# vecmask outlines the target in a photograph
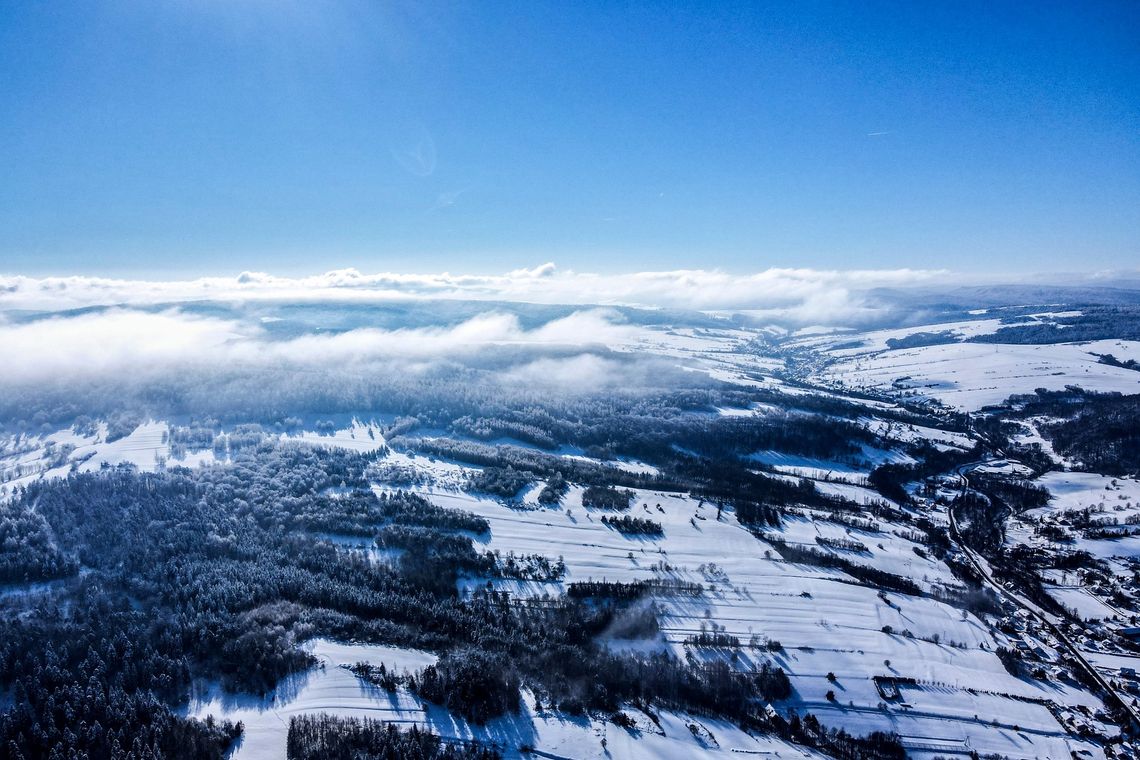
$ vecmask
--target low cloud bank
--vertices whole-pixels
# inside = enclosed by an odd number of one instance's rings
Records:
[[[623,306],[751,313],[786,322],[860,323],[882,311],[883,306],[867,294],[877,289],[932,294],[952,293],[964,287],[1083,288],[1092,291],[1140,291],[1140,272],[1032,273],[966,275],[941,269],[822,270],[803,268],[772,268],[745,275],[702,269],[604,274],[578,272],[549,264],[492,275],[438,273],[434,274],[365,273],[349,268],[303,277],[283,277],[261,272],[173,281],[120,279],[80,276],[38,278],[0,274],[0,312],[14,310],[52,311],[93,306],[177,304],[193,301],[373,302],[436,299],[523,302],[542,304]]]
[[[352,268],[307,277],[289,278],[248,271],[234,277],[211,277],[180,281],[152,281],[81,277],[47,277],[0,276],[0,309],[56,310],[88,306],[117,304],[132,305],[176,303],[200,300],[368,301],[422,299],[490,300],[573,305],[620,305],[653,308],[736,311],[749,310],[803,322],[856,319],[867,307],[859,293],[876,287],[903,287],[937,282],[944,272],[912,269],[832,271],[782,268],[741,275],[714,270],[685,270],[615,274],[592,274],[560,269],[551,263],[498,275],[362,273]]]
[[[605,346],[627,345],[636,340],[636,328],[622,323],[619,315],[604,309],[581,310],[526,330],[515,315],[490,311],[453,326],[394,329],[361,328],[337,333],[313,333],[287,339],[271,339],[259,326],[237,320],[195,315],[172,309],[158,313],[118,307],[110,310],[0,325],[0,354],[17,360],[3,373],[5,382],[44,382],[79,377],[118,375],[133,377],[176,370],[229,370],[237,368],[355,369],[379,363],[398,363],[404,367],[429,362],[465,360],[492,347],[513,347],[532,353],[550,349],[578,351]]]
[[[0,353],[8,362],[0,375],[0,429],[50,432],[84,415],[98,418],[123,414],[135,420],[183,415],[246,420],[273,420],[288,416],[351,413],[427,414],[433,420],[500,403],[515,410],[554,400],[561,404],[600,393],[642,394],[712,385],[706,375],[684,371],[675,359],[640,350],[646,329],[630,322],[617,309],[593,308],[565,312],[544,321],[528,320],[488,305],[488,310],[451,324],[386,329],[370,326],[338,331],[280,332],[243,309],[218,310],[223,316],[177,307],[154,309],[123,307],[37,316],[0,316]]]
[[[742,277],[708,269],[606,275],[572,272],[547,264],[500,275],[368,275],[349,269],[296,279],[260,273],[167,282],[79,277],[32,278],[0,275],[0,352],[8,363],[0,375],[0,388],[36,389],[38,383],[65,391],[89,380],[136,385],[186,382],[186,378],[236,378],[244,383],[255,377],[338,377],[338,381],[413,373],[423,375],[442,368],[489,369],[496,382],[566,390],[658,384],[663,367],[676,369],[677,363],[650,346],[662,336],[644,327],[646,314],[670,321],[674,315],[622,310],[616,306],[694,310],[735,315],[754,324],[861,326],[916,318],[936,296],[966,283],[944,272],[921,270],[822,271],[806,269],[771,269]],[[319,307],[279,330],[267,314],[299,312],[277,307],[307,304]],[[341,332],[321,323],[339,303],[352,315]],[[1103,277],[1085,277],[1084,287],[1103,286]],[[398,317],[404,305],[423,304],[410,309],[407,323]],[[454,309],[439,305],[442,300],[467,303]],[[558,304],[564,307],[523,306],[519,304]]]

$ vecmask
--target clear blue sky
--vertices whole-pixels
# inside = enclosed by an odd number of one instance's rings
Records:
[[[0,272],[177,275],[261,269],[285,275],[352,266],[365,270],[494,272],[553,260],[565,267],[597,271],[702,267],[748,272],[772,266],[850,267],[945,266],[965,271],[1134,267],[1140,262],[1140,2],[835,2],[663,3],[494,1],[473,3],[222,0],[67,2],[10,1],[0,4]]]

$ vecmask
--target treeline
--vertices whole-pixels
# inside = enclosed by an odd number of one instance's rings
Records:
[[[1003,327],[992,333],[969,337],[970,342],[1013,344],[1047,344],[1069,342],[1083,342],[1107,339],[1126,340],[1140,340],[1140,307],[1128,305],[1115,306],[1087,306],[1082,308],[1080,316],[1052,317],[1050,321]]]
[[[433,504],[421,495],[404,491],[385,492],[378,495],[355,484],[355,490],[333,496],[318,493],[304,499],[291,523],[306,530],[357,536],[373,536],[383,526],[410,526],[431,527],[448,531],[470,531],[476,534],[486,533],[490,528],[485,519],[461,510],[443,508]]]
[[[792,482],[783,478],[756,472],[756,464],[738,460],[710,460],[678,453],[673,460],[671,470],[689,483],[692,496],[709,501],[734,505],[740,522],[747,524],[779,524],[778,506],[803,505],[825,507],[838,505],[842,500],[822,495],[810,480],[802,479]]]
[[[700,633],[691,635],[685,638],[683,643],[689,646],[701,648],[724,648],[739,649],[741,645],[738,637],[719,631],[701,631]]]
[[[600,580],[576,581],[571,583],[567,590],[568,597],[576,599],[601,598],[627,601],[640,599],[652,594],[667,595],[700,596],[703,592],[703,586],[699,583],[670,578],[663,579],[650,579],[628,582],[623,582]]]
[[[768,449],[821,458],[839,458],[859,455],[861,443],[874,443],[876,437],[855,421],[866,413],[866,408],[838,399],[821,396],[790,396],[762,389],[745,392],[722,387],[716,391],[674,393],[633,405],[598,402],[577,404],[574,416],[560,415],[546,405],[488,409],[456,419],[448,429],[453,435],[487,441],[508,438],[549,450],[565,444],[580,447],[588,454],[605,460],[625,456],[656,462],[670,455],[674,444],[680,444],[703,456],[715,458],[734,457]],[[754,403],[768,403],[786,410],[755,417],[710,416],[691,412],[710,410],[718,406],[747,406]],[[887,416],[906,422],[931,422],[929,418],[901,409],[887,411]]]
[[[365,718],[337,717],[322,714],[294,716],[290,718],[286,743],[286,757],[291,760],[498,760],[501,756],[497,751],[473,742],[445,742],[437,735],[414,726],[403,730],[394,724]]]
[[[557,651],[543,652],[537,659],[553,670],[539,683],[526,679],[540,701],[566,713],[581,715],[588,711],[615,712],[626,703],[654,704],[665,707],[723,716],[751,726],[768,725],[762,709],[763,703],[789,698],[792,685],[783,670],[767,662],[748,670],[737,670],[723,661],[695,664],[684,662],[666,653],[616,655],[603,648],[584,651],[585,658],[562,661]],[[510,657],[485,651],[456,653],[410,677],[410,689],[478,723],[518,709],[518,688],[524,681]]]
[[[775,547],[785,561],[839,569],[870,586],[913,595],[922,595],[922,588],[910,579],[870,566],[857,563],[840,556],[813,548],[789,543],[772,534],[758,533],[757,537]]]
[[[686,373],[672,363],[647,355],[616,354],[600,349],[585,351],[613,364],[615,371],[628,373],[622,387],[606,387],[602,393],[567,393],[564,387],[502,383],[502,373],[517,365],[559,352],[491,347],[460,362],[440,362],[411,371],[387,361],[373,366],[374,371],[345,373],[341,367],[313,368],[301,373],[286,367],[271,369],[260,363],[246,367],[235,365],[133,377],[89,378],[89,382],[30,385],[7,381],[0,396],[0,425],[11,432],[48,433],[91,419],[110,421],[112,437],[128,435],[143,419],[207,418],[227,426],[254,422],[274,431],[294,429],[298,419],[317,420],[356,415],[394,416],[413,426],[446,430],[460,420],[460,427],[481,435],[506,435],[526,441],[542,432],[559,441],[577,439],[576,431],[596,430],[589,437],[604,443],[601,422],[607,415],[666,418],[689,411],[705,410],[741,398],[741,393],[700,373]],[[479,424],[479,419],[496,420],[495,430]]]
[[[424,439],[416,438],[395,440],[393,445],[403,445],[423,454],[456,460],[488,469],[509,470],[519,473],[529,473],[532,480],[539,478],[559,478],[563,481],[614,487],[654,488],[658,490],[685,491],[683,484],[671,481],[664,477],[630,472],[598,463],[554,455],[521,447],[501,444],[495,446],[476,442],[440,438]]]
[[[1111,366],[1136,371],[1140,371],[1140,362],[1135,359],[1129,359],[1122,361],[1118,359],[1112,354],[1095,354],[1098,358],[1098,362]]]

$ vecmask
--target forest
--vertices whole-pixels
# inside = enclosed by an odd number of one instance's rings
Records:
[[[385,450],[369,453],[264,442],[239,448],[227,463],[191,470],[176,467],[148,475],[126,465],[28,485],[0,510],[0,529],[21,538],[0,545],[0,565],[13,580],[61,578],[49,604],[16,595],[0,599],[0,686],[10,694],[10,707],[0,714],[0,744],[10,757],[221,757],[243,727],[181,718],[176,709],[194,678],[218,679],[227,689],[263,695],[284,675],[309,667],[313,660],[299,644],[316,635],[422,648],[441,654],[438,664],[407,676],[407,688],[478,723],[517,710],[520,688],[527,687],[544,703],[568,713],[613,713],[629,701],[722,716],[759,729],[776,730],[761,705],[788,695],[787,676],[766,662],[752,671],[680,661],[667,654],[614,654],[595,642],[602,630],[633,637],[657,634],[656,610],[645,595],[701,593],[700,587],[639,587],[629,594],[621,584],[582,587],[542,604],[521,604],[502,592],[457,593],[459,577],[558,578],[561,560],[481,551],[470,537],[487,531],[485,520],[456,510],[444,510],[416,494],[367,490],[366,474]],[[327,533],[373,537],[377,546],[402,550],[394,564],[373,563],[320,538]],[[298,727],[298,747],[335,741],[314,725]],[[602,503],[628,506],[628,493],[609,485],[596,490]],[[614,528],[649,532],[652,522],[618,515]],[[433,740],[384,734],[376,746]],[[857,740],[824,731],[803,741]],[[359,727],[345,730],[359,738],[377,731]]]
[[[1041,433],[1048,438],[1057,452],[1073,461],[1076,467],[1089,471],[1119,476],[1140,474],[1140,395],[1123,395],[1119,393],[1097,393],[1070,386],[1061,392],[1038,389],[1035,393],[1011,397],[1008,407],[996,411],[996,415],[1003,419],[1015,420],[1046,416],[1051,422],[1042,426]]]
[[[1105,339],[1140,340],[1140,307],[1133,305],[1086,305],[1081,307],[1081,313],[1074,316],[1057,317],[1048,322],[1024,325],[1014,325],[1003,327],[992,333],[973,336],[970,340],[974,342],[1013,344],[1042,344],[1091,341]],[[1010,317],[1011,321],[1022,322],[1024,317]]]

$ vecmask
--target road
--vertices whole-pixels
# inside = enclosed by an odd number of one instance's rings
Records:
[[[1005,588],[992,577],[988,563],[962,540],[952,506],[948,509],[950,524],[950,538],[968,559],[979,575],[995,593],[1020,607],[1036,619],[1050,631],[1076,664],[1107,694],[1114,698],[1129,716],[1132,722],[1130,729],[1134,731],[1140,730],[1140,712],[1130,702],[1131,697],[1116,690],[1087,659],[1061,628],[1061,620],[1022,595]],[[968,473],[985,462],[975,462],[960,466],[955,471],[961,481],[961,494],[965,493],[970,487]]]

